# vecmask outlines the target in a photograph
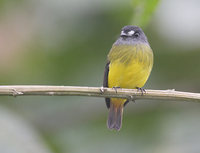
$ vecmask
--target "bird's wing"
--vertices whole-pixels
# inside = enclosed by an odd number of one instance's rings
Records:
[[[108,78],[109,70],[109,66],[110,62],[108,61],[105,67],[104,74],[103,88],[104,87],[108,87]],[[110,98],[105,98],[105,100],[107,108],[110,108]]]

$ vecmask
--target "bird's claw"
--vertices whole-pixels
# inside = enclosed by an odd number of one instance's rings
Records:
[[[112,87],[112,89],[114,89],[117,94],[117,89],[121,88],[119,87]]]
[[[141,91],[142,94],[141,95],[143,96],[145,92],[146,95],[146,90],[142,88],[138,87],[135,88],[139,91],[137,92]]]

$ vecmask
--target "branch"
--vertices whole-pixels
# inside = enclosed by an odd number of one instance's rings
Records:
[[[120,88],[116,90],[111,88],[95,87],[89,87],[69,86],[49,86],[29,85],[20,85],[16,86],[0,86],[0,96],[14,96],[37,95],[55,96],[53,95],[62,96],[85,96],[96,97],[121,98],[125,98],[130,100],[141,99],[162,100],[168,100],[185,101],[189,101],[200,102],[200,94],[198,93],[182,92],[173,90],[145,90],[144,94],[142,96],[141,92],[136,89],[124,89]]]

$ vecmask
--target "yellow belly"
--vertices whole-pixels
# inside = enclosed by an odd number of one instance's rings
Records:
[[[150,74],[152,68],[153,62],[153,54],[149,46],[136,47],[126,46],[121,47],[117,46],[112,48],[110,55],[109,75],[108,76],[108,87],[115,87],[128,88],[133,89],[137,87],[143,87],[147,80]]]
[[[137,87],[143,87],[147,80],[151,71],[151,68],[149,67],[144,67],[143,63],[138,63],[133,61],[132,63],[126,64],[117,62],[111,63],[109,69],[108,83],[108,87],[115,87],[128,88],[133,89]]]

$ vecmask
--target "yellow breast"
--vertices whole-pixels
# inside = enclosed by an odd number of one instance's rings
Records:
[[[133,89],[137,87],[143,87],[147,80],[150,74],[153,64],[153,53],[151,49],[148,45],[140,44],[136,45],[114,45],[111,50],[108,56],[108,60],[110,61],[109,69],[108,82],[108,87],[115,87],[128,88]]]

